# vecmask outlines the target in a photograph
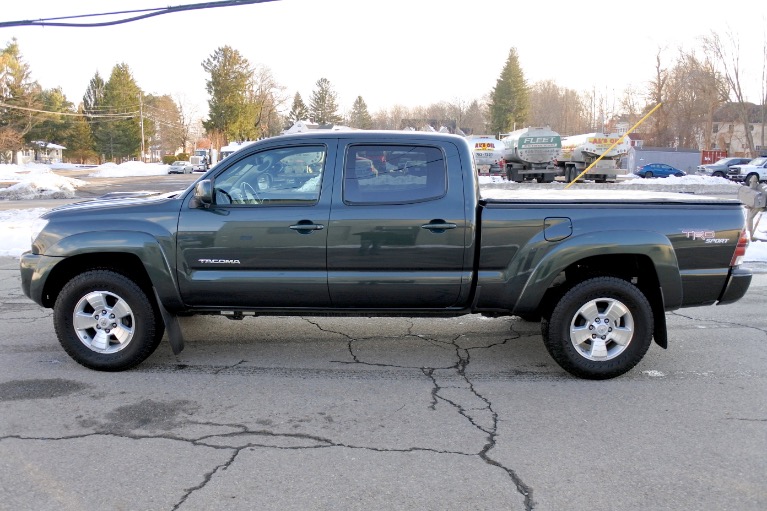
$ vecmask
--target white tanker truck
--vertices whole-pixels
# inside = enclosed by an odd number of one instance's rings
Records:
[[[527,180],[535,179],[539,182],[552,182],[557,175],[561,175],[561,169],[554,165],[553,160],[559,155],[561,147],[561,138],[559,134],[547,127],[529,127],[501,135],[501,140],[505,147],[503,155],[506,176],[511,181],[520,182]]]
[[[467,137],[467,140],[473,152],[477,168],[480,175],[500,175],[503,171],[500,166],[500,162],[503,158],[504,144],[500,141],[489,135],[476,135]]]
[[[565,137],[561,141],[561,151],[557,159],[557,165],[562,169],[566,182],[571,182],[600,156],[604,154],[604,157],[595,164],[584,177],[593,179],[597,182],[615,181],[618,175],[627,174],[628,170],[620,168],[620,159],[629,152],[629,143],[626,138],[608,152],[609,148],[619,140],[622,134],[618,133],[607,134],[603,133],[589,133]]]

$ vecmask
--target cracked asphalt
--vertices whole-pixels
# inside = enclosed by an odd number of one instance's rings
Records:
[[[448,319],[249,318],[239,322],[215,317],[182,318],[187,348],[175,357],[166,342],[137,369],[120,373],[101,373],[82,368],[67,357],[55,339],[50,310],[39,308],[21,294],[16,258],[0,259],[0,509],[21,510],[366,509],[609,510],[656,509],[764,510],[767,506],[767,318],[764,313],[767,275],[758,273],[747,296],[738,304],[690,309],[668,314],[670,350],[653,346],[638,367],[623,377],[599,383],[570,378],[553,363],[543,347],[537,325],[514,318],[487,319],[476,316]]]
[[[233,321],[216,317],[181,318],[187,348],[175,357],[166,341],[137,369],[120,373],[100,373],[83,368],[68,358],[55,339],[50,310],[40,308],[21,294],[17,258],[0,259],[0,510],[255,510],[649,510],[765,510],[767,498],[767,274],[757,273],[746,297],[736,304],[688,309],[667,314],[670,349],[653,346],[638,367],[618,379],[596,382],[574,379],[558,368],[544,349],[537,324],[514,318],[486,319],[476,315],[450,319],[275,317]]]

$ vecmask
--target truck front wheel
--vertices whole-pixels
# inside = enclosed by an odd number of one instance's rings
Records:
[[[631,283],[615,277],[595,277],[577,284],[559,300],[548,319],[544,319],[542,327],[543,340],[547,349],[556,362],[565,370],[578,377],[598,380],[616,377],[632,369],[644,356],[650,345],[653,332],[653,312],[645,295]]]
[[[107,371],[120,371],[133,367],[147,358],[156,348],[164,334],[164,325],[146,293],[133,281],[121,274],[108,270],[91,270],[75,277],[62,288],[54,306],[54,324],[58,339],[65,351],[77,362],[92,369]]]

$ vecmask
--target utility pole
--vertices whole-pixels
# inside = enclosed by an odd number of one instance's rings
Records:
[[[144,132],[143,108],[141,91],[138,95],[140,110],[140,118],[141,140],[141,161],[144,162],[145,149]]]

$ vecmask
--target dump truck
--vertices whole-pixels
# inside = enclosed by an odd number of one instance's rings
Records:
[[[628,169],[620,169],[620,159],[627,154],[629,149],[629,142],[624,138],[616,147],[611,147],[624,135],[619,133],[608,134],[595,132],[591,133],[564,137],[561,141],[561,150],[556,159],[556,164],[560,168],[568,183],[576,179],[581,173],[601,156],[604,155],[588,172],[584,177],[600,182],[615,181],[618,175],[624,175],[628,173]]]
[[[501,135],[501,140],[504,145],[503,164],[507,177],[510,181],[520,182],[535,179],[539,182],[552,182],[556,176],[561,174],[561,170],[552,161],[559,155],[561,147],[561,136],[546,125],[545,127],[529,127]]]

